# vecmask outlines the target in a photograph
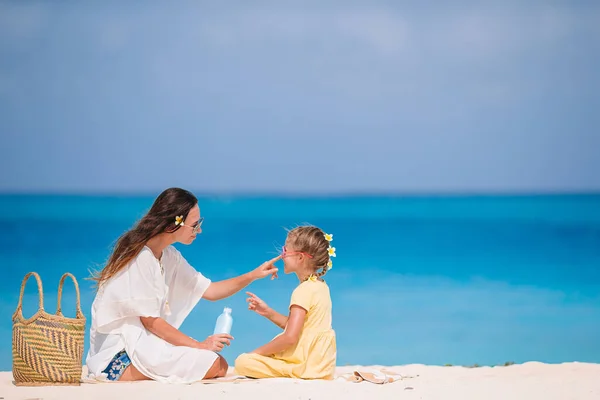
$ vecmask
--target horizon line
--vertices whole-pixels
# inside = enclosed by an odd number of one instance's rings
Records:
[[[288,198],[292,197],[309,198],[333,198],[350,197],[357,198],[380,197],[472,197],[552,197],[575,196],[600,196],[600,189],[596,190],[547,190],[527,191],[523,190],[469,191],[421,191],[417,190],[411,191],[388,191],[384,190],[378,191],[343,190],[337,191],[245,191],[196,191],[186,188],[198,198],[223,197],[254,198],[266,197],[277,198]],[[56,197],[60,196],[71,197],[155,197],[167,188],[160,190],[112,191],[80,191],[76,190],[52,191],[6,191],[0,190],[0,197],[19,197],[23,196],[40,197]]]

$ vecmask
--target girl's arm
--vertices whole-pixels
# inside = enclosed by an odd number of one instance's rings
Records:
[[[269,308],[264,316],[267,318],[276,325],[282,329],[286,329],[286,325],[288,324],[289,318],[289,317],[281,314],[274,310],[270,308]]]
[[[247,300],[249,309],[254,311],[260,315],[267,318],[276,325],[282,329],[285,329],[288,321],[288,317],[281,314],[269,307],[264,301],[254,294],[250,292],[245,292],[249,296]]]
[[[252,352],[253,353],[265,356],[270,356],[283,351],[297,344],[302,330],[307,311],[303,308],[293,304],[290,309],[290,314],[286,324],[284,333],[265,345],[262,346]]]
[[[208,337],[205,341],[200,342],[186,335],[160,317],[139,317],[144,327],[150,332],[169,343],[175,346],[182,346],[209,350],[214,351],[221,351],[225,345],[230,345],[230,339],[234,339],[230,335],[224,334],[213,335]]]

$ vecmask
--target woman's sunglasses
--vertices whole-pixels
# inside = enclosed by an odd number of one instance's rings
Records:
[[[192,226],[184,225],[182,226],[187,226],[191,228],[192,228],[192,233],[195,234],[199,233],[200,231],[201,226],[204,220],[204,217],[200,217],[200,218],[197,223]]]

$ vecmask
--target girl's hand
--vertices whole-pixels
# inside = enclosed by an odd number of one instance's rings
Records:
[[[278,277],[277,276],[278,268],[273,264],[277,261],[281,259],[281,256],[277,256],[277,257],[265,262],[253,271],[250,273],[254,279],[260,279],[264,278],[270,274],[272,280]]]
[[[216,352],[220,352],[224,347],[225,345],[230,346],[230,340],[234,340],[232,336],[227,334],[215,334],[217,335],[212,335],[208,337],[205,341],[199,343],[198,348],[204,349]]]
[[[247,300],[248,304],[248,309],[254,311],[259,315],[267,317],[271,310],[267,304],[261,299],[254,294],[250,292],[245,293],[249,296]]]

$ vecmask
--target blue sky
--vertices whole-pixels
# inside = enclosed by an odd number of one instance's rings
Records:
[[[96,3],[4,1],[0,5],[0,192],[153,192],[175,184],[201,192],[399,192],[600,191],[600,76],[600,3],[589,1],[564,2],[528,1],[427,3],[380,1],[358,2],[193,2],[108,2]]]

